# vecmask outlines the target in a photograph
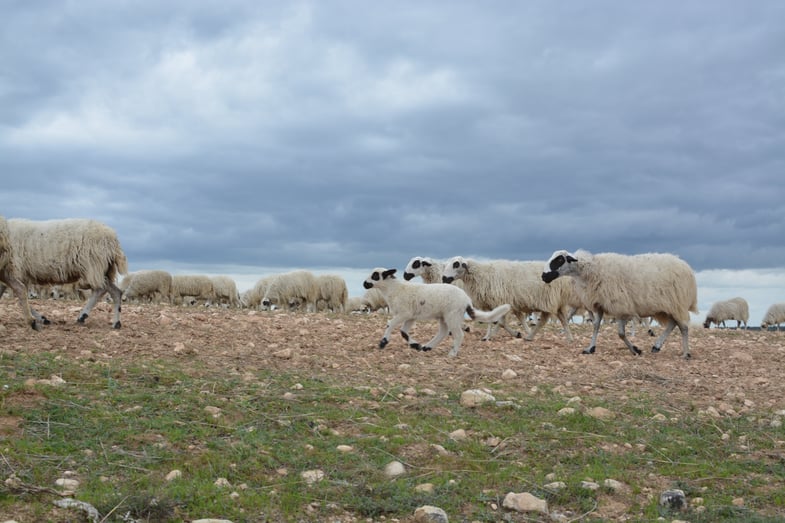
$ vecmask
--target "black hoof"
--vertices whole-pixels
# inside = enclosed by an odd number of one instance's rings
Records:
[[[653,346],[651,350],[652,353],[656,353],[660,352],[661,349],[659,347]]]
[[[119,321],[113,325],[114,330],[115,329],[120,329],[121,327],[121,322]]]
[[[642,352],[637,346],[633,346],[632,351],[634,355],[639,356],[643,353]]]
[[[36,321],[37,320],[33,320],[32,319],[31,324],[32,329],[38,331],[39,329],[38,325]]]
[[[414,342],[416,343],[410,343],[409,346],[413,349],[419,351],[423,350],[422,349],[422,346],[418,343]]]
[[[432,347],[424,346],[420,349],[420,350],[424,352],[427,352],[432,350]]]
[[[77,320],[78,323],[84,323],[88,316],[87,314],[82,314]]]
[[[583,350],[582,353],[583,354],[594,354],[595,352],[595,346],[592,346],[588,348]]]
[[[649,329],[648,332],[649,335],[653,337],[655,336],[655,334],[653,330],[651,329]]]
[[[515,337],[520,339],[521,338],[523,337],[522,333],[520,332],[518,332]]]
[[[41,320],[44,325],[49,325],[51,322],[44,316],[43,317],[42,315]]]
[[[684,359],[688,359],[687,360],[691,359],[691,355],[692,354],[688,353],[684,356]]]
[[[379,349],[383,349],[388,344],[388,340],[385,338],[384,338],[380,341],[379,345]]]

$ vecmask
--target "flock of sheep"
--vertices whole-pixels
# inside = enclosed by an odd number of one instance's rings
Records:
[[[602,318],[613,318],[618,324],[618,335],[633,354],[642,353],[626,336],[626,323],[652,318],[664,327],[651,350],[658,352],[673,329],[679,326],[683,358],[690,358],[688,339],[690,312],[697,313],[697,287],[694,273],[687,263],[672,254],[644,254],[633,256],[609,253],[555,251],[547,262],[498,260],[482,262],[457,256],[444,262],[417,256],[409,261],[399,281],[395,269],[375,268],[364,282],[365,296],[349,298],[345,281],[338,275],[316,275],[304,269],[261,278],[252,288],[241,295],[232,279],[225,276],[173,275],[161,270],[140,271],[128,274],[128,263],[113,229],[95,220],[76,219],[41,221],[0,218],[0,298],[8,286],[18,298],[25,321],[35,330],[49,321],[28,304],[28,293],[35,288],[46,288],[56,295],[89,289],[89,296],[76,321],[84,322],[97,301],[108,294],[113,304],[113,328],[120,328],[121,301],[130,300],[193,304],[198,302],[236,307],[345,311],[387,309],[391,316],[379,345],[382,349],[389,341],[392,330],[398,328],[410,347],[420,350],[431,350],[449,334],[453,336],[452,356],[457,356],[463,336],[465,317],[488,324],[484,339],[490,339],[501,326],[511,335],[532,340],[551,316],[561,323],[567,340],[573,340],[569,323],[573,315],[581,311],[593,317],[593,335],[584,353],[594,353]],[[715,303],[706,317],[704,327],[736,320],[737,327],[746,326],[749,318],[748,305],[742,297]],[[409,331],[415,321],[435,318],[440,323],[437,334],[423,346],[411,338]],[[770,306],[760,326],[765,329],[785,322],[785,302]],[[529,328],[528,316],[538,314],[537,324]],[[513,318],[526,333],[514,329]],[[424,283],[410,282],[418,275]],[[119,274],[126,276],[117,284]]]

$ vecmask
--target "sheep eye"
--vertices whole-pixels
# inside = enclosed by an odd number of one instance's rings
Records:
[[[421,264],[419,260],[417,260],[413,263],[412,267],[415,269],[417,269],[419,268]]]
[[[378,272],[374,272],[371,277],[371,279],[375,281],[379,281],[380,280],[380,276]]]
[[[560,267],[565,263],[565,260],[563,255],[559,255],[551,261],[550,266],[551,270],[556,270]]]
[[[460,265],[461,264],[457,261],[456,260],[453,264],[453,268],[456,269],[458,269]]]

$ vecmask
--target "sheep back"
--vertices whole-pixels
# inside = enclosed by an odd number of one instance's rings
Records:
[[[777,326],[781,323],[785,322],[785,303],[777,303],[771,305],[767,310],[761,323],[761,327],[765,330],[769,326]]]

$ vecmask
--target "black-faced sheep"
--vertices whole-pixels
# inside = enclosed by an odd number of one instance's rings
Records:
[[[613,253],[591,254],[585,251],[578,251],[574,254],[560,250],[555,252],[546,263],[541,277],[547,284],[562,276],[571,276],[574,280],[583,302],[589,305],[595,315],[591,345],[582,352],[587,354],[594,353],[599,329],[604,314],[613,315],[618,321],[618,335],[633,354],[638,355],[642,352],[627,339],[625,329],[627,322],[637,317],[652,317],[666,327],[652,347],[652,352],[659,352],[668,335],[678,324],[682,337],[682,356],[689,359],[688,330],[691,312],[697,312],[697,286],[694,273],[688,264],[676,256],[670,254],[652,253],[631,256]]]
[[[73,283],[79,281],[93,291],[77,320],[83,324],[93,307],[106,293],[110,294],[114,305],[113,326],[117,330],[121,327],[120,316],[122,292],[115,283],[118,274],[125,274],[127,270],[127,259],[121,248],[115,230],[95,220],[73,219],[42,221],[33,221],[21,219],[9,219],[8,224],[12,248],[14,275],[25,285],[35,284],[50,285]],[[48,323],[47,319],[31,308],[33,315],[37,321]]]
[[[711,307],[707,315],[703,324],[704,328],[709,328],[713,322],[717,326],[721,325],[724,326],[724,321],[735,320],[737,324],[736,328],[740,328],[743,322],[745,330],[749,319],[749,307],[747,301],[739,296],[728,300],[715,302]]]
[[[767,310],[761,323],[761,330],[767,330],[770,326],[774,326],[778,330],[781,323],[785,322],[785,303],[777,303],[770,306]]]
[[[365,289],[377,288],[383,294],[393,317],[388,322],[378,348],[384,348],[388,343],[392,330],[399,327],[402,336],[409,346],[417,350],[428,351],[435,347],[450,333],[453,337],[453,347],[447,355],[454,357],[458,355],[464,334],[462,328],[465,313],[471,318],[490,323],[497,322],[511,309],[508,304],[500,305],[490,312],[482,311],[474,308],[471,300],[465,292],[457,287],[446,284],[427,284],[409,283],[395,278],[396,269],[376,268],[363,283]],[[431,320],[439,320],[439,330],[430,341],[422,345],[410,338],[408,331],[416,320]]]
[[[32,328],[38,330],[37,324],[31,312],[28,302],[28,292],[25,286],[15,275],[13,264],[12,248],[8,226],[6,219],[0,215],[0,281],[2,288],[0,292],[1,297],[7,285],[11,288],[20,303],[22,311],[22,316],[25,322],[32,326]]]
[[[450,283],[457,279],[462,280],[465,291],[479,307],[491,308],[506,302],[510,304],[512,313],[516,315],[524,328],[528,329],[526,319],[530,313],[540,313],[539,318],[533,329],[525,335],[525,340],[532,340],[541,327],[546,324],[551,315],[555,316],[563,326],[567,340],[573,340],[569,325],[569,311],[577,302],[577,295],[572,283],[568,281],[559,282],[554,286],[547,286],[541,279],[542,262],[498,260],[482,262],[457,256],[449,259],[444,269],[443,282]],[[495,329],[489,329],[488,338]]]

